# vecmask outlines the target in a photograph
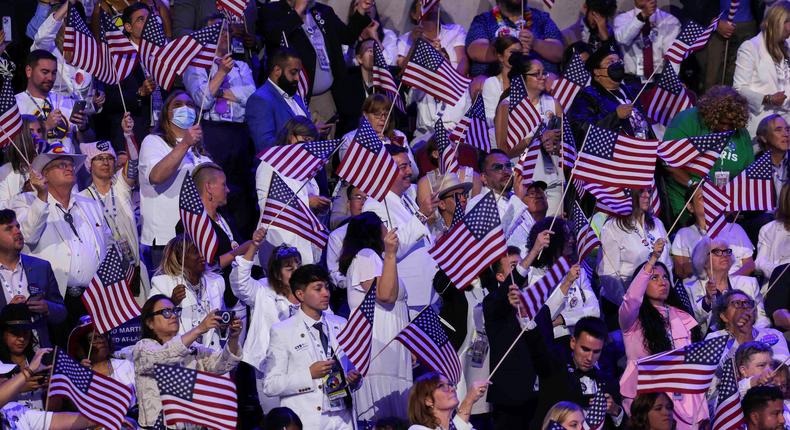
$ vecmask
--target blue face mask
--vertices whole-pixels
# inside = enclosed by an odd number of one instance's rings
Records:
[[[172,124],[179,128],[183,129],[187,129],[191,127],[195,123],[196,115],[195,111],[192,107],[186,106],[182,106],[174,109],[171,120]]]

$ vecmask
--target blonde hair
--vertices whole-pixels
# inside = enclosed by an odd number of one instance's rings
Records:
[[[198,248],[190,238],[182,234],[176,236],[168,242],[163,251],[163,255],[161,263],[156,272],[157,275],[167,275],[177,277],[182,276],[182,255],[199,252]],[[189,272],[189,267],[183,266],[183,275],[188,278],[193,274]]]
[[[571,413],[576,412],[580,412],[583,414],[581,407],[575,403],[567,401],[560,401],[551,407],[544,418],[541,428],[545,430],[549,428],[552,421],[561,424],[566,420]]]
[[[761,28],[766,46],[767,50],[775,63],[779,63],[789,57],[786,43],[782,36],[785,22],[790,21],[790,2],[786,1],[780,1],[771,6],[766,12],[765,18],[761,24]]]

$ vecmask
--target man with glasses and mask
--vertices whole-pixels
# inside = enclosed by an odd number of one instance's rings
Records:
[[[581,142],[585,135],[587,123],[618,133],[624,133],[630,136],[641,138],[654,138],[655,136],[647,120],[643,108],[635,98],[642,86],[624,82],[625,74],[624,64],[617,49],[614,45],[607,43],[592,54],[584,64],[593,77],[589,86],[580,91],[570,108],[568,114],[577,142]]]
[[[412,317],[423,308],[436,300],[436,296],[431,287],[431,283],[437,270],[437,265],[428,252],[434,241],[428,226],[435,216],[436,201],[431,201],[428,213],[422,213],[416,201],[416,187],[412,182],[414,174],[408,154],[408,149],[400,146],[388,144],[384,147],[394,159],[399,170],[397,179],[386,196],[386,203],[367,198],[361,210],[374,212],[389,230],[396,229],[399,242],[399,247],[397,255],[399,277],[407,291],[407,304]]]
[[[30,183],[34,190],[16,196],[11,203],[11,207],[17,214],[26,245],[32,255],[50,262],[68,312],[67,330],[76,326],[80,316],[87,314],[81,298],[104,257],[107,247],[113,240],[100,205],[92,199],[75,194],[76,172],[84,163],[87,157],[70,153],[60,146],[52,146],[48,152],[38,155],[32,163]]]

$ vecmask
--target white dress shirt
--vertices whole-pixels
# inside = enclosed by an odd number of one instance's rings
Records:
[[[562,315],[564,323],[553,328],[555,338],[571,335],[578,320],[584,317],[600,317],[599,303],[588,278],[586,270],[582,269],[580,277],[570,285],[567,295],[563,295],[561,289],[556,287],[546,301],[552,321]],[[528,285],[532,285],[544,277],[546,272],[545,268],[538,268],[532,267],[528,279]]]
[[[51,91],[46,99],[35,97],[24,91],[15,95],[15,97],[20,114],[25,115],[32,115],[42,118],[41,112],[48,103],[53,110],[60,110],[62,114],[63,123],[65,123],[67,131],[64,137],[60,138],[49,138],[47,139],[50,144],[58,142],[62,143],[69,153],[77,153],[73,144],[73,138],[72,133],[76,127],[71,124],[70,119],[74,102],[72,98]]]
[[[283,91],[275,82],[270,79],[268,80],[273,86],[283,99],[287,103],[294,115],[299,116],[308,116],[305,111],[294,98]]]
[[[726,237],[735,258],[735,262],[730,269],[730,274],[739,270],[742,266],[742,260],[752,256],[754,250],[754,246],[746,233],[740,225],[732,223],[726,223],[721,232],[722,236]],[[691,226],[682,228],[678,230],[671,247],[671,255],[691,258],[693,250],[696,245],[705,235],[696,224]]]
[[[225,77],[223,84],[239,101],[233,101],[227,100],[227,111],[221,114],[215,110],[217,100],[214,95],[207,92],[209,81],[208,77],[216,74],[219,65],[214,62],[208,75],[205,68],[191,66],[186,69],[183,77],[184,85],[199,109],[202,103],[203,109],[203,118],[209,120],[243,123],[245,119],[245,108],[247,100],[256,90],[252,72],[246,62],[240,61],[234,61],[234,66]]]
[[[616,16],[613,23],[615,38],[623,50],[623,60],[626,72],[640,77],[644,76],[644,63],[643,46],[641,40],[641,32],[645,23],[638,19],[639,9],[635,8]],[[681,31],[681,24],[674,16],[660,9],[656,10],[648,19],[651,26],[651,35],[654,71],[659,74],[663,67],[663,56]],[[680,67],[674,65],[676,73]]]
[[[767,279],[770,279],[771,275],[776,267],[783,264],[790,263],[790,233],[781,222],[776,221],[772,221],[760,229],[758,241],[758,250],[755,264],[758,271],[762,272]]]
[[[29,174],[22,174],[14,170],[10,162],[7,162],[0,167],[0,209],[5,209],[10,207],[11,200],[17,195],[21,193],[25,183],[28,179]],[[28,156],[28,157],[32,162],[32,157]]]
[[[27,286],[27,279],[24,271],[22,262],[20,257],[14,269],[11,269],[0,263],[0,282],[3,288],[3,292],[6,300],[5,303],[10,303],[14,296],[22,296],[26,298],[30,295]]]

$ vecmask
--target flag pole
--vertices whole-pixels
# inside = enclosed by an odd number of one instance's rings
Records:
[[[786,263],[784,269],[780,272],[779,276],[770,284],[768,286],[763,296],[765,296],[782,277],[785,273],[790,267],[790,263],[787,264]]]
[[[197,120],[197,125],[199,125],[202,119],[202,115],[204,110],[204,105],[206,101],[208,93],[210,89],[211,73],[211,68],[207,72],[207,80],[206,87],[204,92],[202,101],[200,107],[200,111]],[[227,20],[223,19],[222,29],[220,31],[214,53],[213,60],[215,63],[218,56],[219,42],[221,38],[222,33],[226,31],[227,27]],[[230,37],[228,33],[228,38]]]
[[[703,183],[705,179],[701,179],[691,196],[686,202],[681,209],[681,210],[677,217],[671,226],[667,231],[667,235],[669,235],[674,228],[676,226],[680,219],[686,209],[686,207],[691,201]]]
[[[647,86],[652,80],[654,76],[657,72],[657,68],[654,68],[653,72],[651,74],[646,81],[640,90],[634,98],[632,102],[632,104],[636,104],[643,91],[645,90]],[[667,63],[667,67],[671,67],[671,65]]]
[[[727,58],[728,56],[729,44],[730,38],[725,41],[725,47],[723,60],[722,69],[721,81],[721,85],[724,85],[725,80],[726,76]]]
[[[93,338],[95,337],[96,333],[96,326],[94,323],[94,327],[92,333],[91,341],[89,347],[89,349],[87,355],[88,360],[90,360],[91,352],[92,354],[93,342]]]
[[[388,112],[385,121],[383,129],[386,130],[387,125],[391,115],[393,108],[396,103],[397,100],[400,96],[400,92],[402,85],[402,80],[398,85],[395,96],[392,101]]]
[[[55,346],[52,353],[53,355],[53,362],[50,368],[49,379],[50,383],[47,386],[46,396],[45,401],[45,409],[43,410],[47,411],[48,409],[50,396],[51,382],[52,376],[54,372],[55,362],[55,361],[57,357],[58,346]]]
[[[572,169],[567,182],[564,187],[560,202],[556,209],[549,227],[548,230],[552,230],[553,226],[562,207],[564,199],[566,195],[570,185],[572,183],[572,179],[578,166],[578,155],[577,160]],[[584,139],[577,154],[581,154],[586,144],[592,125],[587,128]],[[542,248],[538,255],[537,260],[541,257],[543,250]]]
[[[623,278],[617,266],[612,263],[611,259],[608,254],[605,253],[604,254],[602,244],[599,251],[608,264],[614,268],[615,268],[615,274],[621,279]],[[592,228],[590,220],[582,210],[577,200],[574,199],[574,203],[582,214],[588,224]],[[581,264],[581,261],[578,262]]]
[[[124,113],[127,113],[128,111],[126,106],[125,101],[123,94],[123,91],[121,85],[120,78],[117,83],[118,88],[120,97],[124,111]]]
[[[488,376],[486,379],[490,381],[493,376],[512,350],[523,335],[526,331],[525,326],[519,333],[510,346],[506,351],[495,367]]]

